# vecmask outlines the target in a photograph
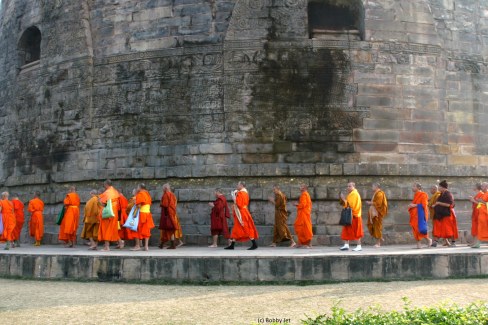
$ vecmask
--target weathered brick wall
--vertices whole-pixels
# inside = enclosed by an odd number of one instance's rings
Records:
[[[487,139],[483,126],[488,119],[485,110],[488,9],[483,1],[419,0],[359,1],[330,0],[322,2],[358,10],[363,36],[346,33],[310,38],[306,0],[150,0],[13,1],[3,0],[0,27],[0,162],[0,183],[26,200],[39,188],[47,204],[47,233],[57,232],[51,220],[70,183],[77,184],[83,198],[105,178],[112,178],[127,196],[140,179],[149,184],[156,201],[160,196],[161,185],[168,181],[175,185],[183,228],[189,242],[205,243],[209,232],[207,202],[212,199],[212,188],[222,187],[229,191],[239,178],[247,181],[253,201],[251,207],[264,241],[270,241],[274,208],[266,201],[274,183],[280,183],[291,200],[298,198],[298,183],[309,183],[314,201],[313,218],[319,244],[337,243],[339,235],[337,194],[349,179],[356,181],[363,196],[370,198],[369,184],[379,179],[391,200],[391,214],[385,226],[388,239],[397,243],[410,240],[406,202],[411,198],[410,185],[416,179],[428,186],[441,178],[449,178],[457,198],[461,231],[469,229],[469,205],[466,199],[474,182],[487,175]],[[18,41],[26,28],[37,25],[42,35],[40,63],[30,69],[21,69],[18,62]],[[154,205],[156,221],[160,210]]]

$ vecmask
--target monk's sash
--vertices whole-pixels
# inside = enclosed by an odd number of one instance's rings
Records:
[[[141,206],[140,212],[145,213],[150,213],[150,205],[148,204],[144,205],[142,205],[142,208]]]

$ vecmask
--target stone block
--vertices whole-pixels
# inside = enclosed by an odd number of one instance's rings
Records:
[[[381,96],[370,96],[358,95],[356,99],[357,101],[357,105],[361,106],[365,106],[370,107],[368,106],[383,107],[391,107],[393,102],[391,97]]]
[[[368,141],[389,142],[399,142],[399,132],[392,130],[362,130],[358,129],[354,130],[353,141]]]

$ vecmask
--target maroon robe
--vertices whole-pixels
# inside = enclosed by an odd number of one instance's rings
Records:
[[[226,239],[230,238],[229,230],[228,229],[227,218],[230,218],[230,213],[227,201],[224,195],[220,195],[214,202],[214,206],[211,212],[211,236],[219,235],[223,235]]]

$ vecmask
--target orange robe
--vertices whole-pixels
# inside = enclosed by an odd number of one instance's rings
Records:
[[[21,201],[17,199],[13,199],[12,202],[14,206],[14,212],[16,219],[16,226],[14,230],[14,240],[18,241],[19,239],[20,241],[20,236],[24,223],[25,219],[24,218],[24,205]]]
[[[341,200],[341,204],[345,207],[350,207],[352,211],[353,218],[352,219],[352,224],[347,226],[343,226],[341,235],[341,239],[346,240],[358,240],[364,236],[362,221],[362,207],[361,198],[357,190],[355,189],[349,193],[346,198],[346,202]]]
[[[161,215],[159,228],[161,231],[161,242],[165,242],[171,240],[172,235],[176,238],[182,238],[182,231],[178,216],[176,212],[177,199],[174,193],[168,191],[163,194],[160,205],[161,207]]]
[[[410,224],[412,228],[413,234],[416,241],[420,241],[423,238],[428,238],[428,234],[423,234],[419,233],[418,228],[418,216],[417,207],[413,207],[408,209],[410,216]],[[419,190],[415,194],[413,199],[412,204],[422,204],[424,211],[426,220],[427,222],[429,218],[428,199],[428,194]]]
[[[294,225],[295,232],[298,238],[299,244],[304,245],[310,245],[311,241],[313,237],[312,226],[311,214],[312,208],[312,202],[310,196],[308,192],[303,192],[300,197],[297,207],[297,216]]]
[[[478,204],[478,221],[477,236],[478,240],[483,241],[488,241],[488,191],[481,196],[481,198],[484,202]]]
[[[99,196],[101,204],[106,204],[108,200],[111,200],[114,217],[108,218],[103,219],[100,213],[100,220],[98,236],[98,241],[119,241],[120,237],[118,231],[119,202],[119,198],[120,194],[112,185],[106,191]]]
[[[98,240],[99,223],[99,219],[101,214],[102,208],[99,204],[98,200],[98,196],[92,196],[86,203],[84,210],[84,226],[81,234],[81,238],[86,239],[90,239]]]
[[[130,239],[128,234],[130,230],[128,228],[124,227],[123,226],[127,220],[128,216],[127,209],[129,203],[127,199],[124,195],[120,193],[119,201],[120,209],[120,216],[118,228],[119,228],[119,235],[120,239],[125,240],[126,240]]]
[[[136,195],[136,200],[135,204],[140,205],[139,220],[138,229],[137,233],[139,239],[150,238],[151,234],[151,229],[155,227],[155,225],[150,210],[150,206],[152,202],[151,196],[147,190],[140,190]]]
[[[249,201],[250,201],[248,193],[246,190],[242,190],[237,193],[235,203],[233,207],[234,217],[234,226],[231,233],[230,237],[236,241],[248,241],[252,238],[253,239],[258,239],[258,232],[256,228],[252,217],[248,209]],[[240,213],[243,224],[240,223],[237,215],[236,208]]]
[[[388,204],[386,196],[384,192],[380,190],[377,190],[374,195],[372,200],[372,204],[369,210],[368,213],[368,222],[367,224],[370,235],[374,238],[379,239],[383,239],[382,233],[383,227],[382,225],[383,219],[386,215],[388,211]],[[377,215],[375,216],[371,214],[376,211]],[[371,208],[374,207],[374,210]]]
[[[80,199],[77,193],[73,192],[68,194],[64,200],[65,209],[64,216],[61,223],[59,233],[59,240],[67,242],[70,241],[75,242],[79,223],[79,219],[80,213],[79,209],[80,203]]]
[[[41,241],[44,234],[43,216],[44,204],[42,200],[38,198],[33,198],[35,199],[30,200],[28,206],[28,210],[31,214],[31,218],[29,224],[29,232],[30,236],[34,238],[36,241]]]
[[[473,203],[472,206],[472,222],[471,233],[473,237],[477,237],[478,235],[478,218],[479,214],[478,203]],[[478,199],[482,198],[482,197],[484,193],[481,191],[479,191],[474,198],[474,200],[478,200]]]
[[[2,207],[1,211],[2,215],[4,228],[3,235],[3,239],[7,241],[13,241],[14,239],[14,232],[16,224],[16,220],[14,212],[14,207],[12,202],[8,200],[0,200],[0,206]]]
[[[273,243],[279,243],[285,241],[289,241],[293,238],[287,224],[288,214],[286,203],[286,196],[280,191],[277,195],[275,192],[275,220],[273,232]]]
[[[438,205],[434,208],[435,212],[433,217],[434,221],[434,227],[433,236],[437,238],[452,238],[450,237],[458,238],[457,222],[453,208],[454,206],[454,199],[452,195],[449,191],[446,191],[441,194],[437,200],[437,204],[438,202],[450,204],[449,208]]]

